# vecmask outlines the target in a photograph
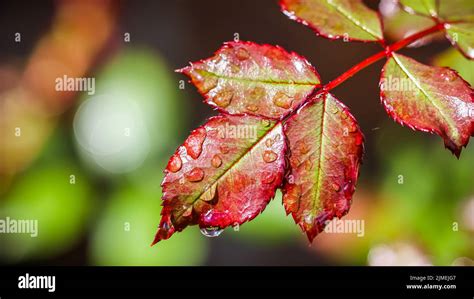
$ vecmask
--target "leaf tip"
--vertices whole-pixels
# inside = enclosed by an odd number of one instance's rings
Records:
[[[153,246],[162,240],[164,240],[168,239],[174,234],[175,230],[174,226],[171,222],[169,216],[163,215],[163,217],[158,228],[158,229],[157,233],[156,233],[153,241],[150,246]]]
[[[175,72],[178,73],[188,74],[191,67],[192,66],[187,66],[179,69],[175,69]]]

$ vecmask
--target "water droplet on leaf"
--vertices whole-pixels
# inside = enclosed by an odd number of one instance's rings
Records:
[[[195,167],[190,171],[185,174],[186,179],[191,182],[197,182],[201,181],[204,177],[204,172],[201,168],[197,167]]]
[[[222,108],[224,108],[228,106],[231,102],[233,95],[232,91],[228,90],[220,90],[216,95],[213,100],[216,105]]]
[[[209,202],[214,201],[212,200],[216,199],[217,191],[217,184],[213,184],[201,195],[200,199],[204,201]]]
[[[248,104],[246,107],[246,109],[252,112],[254,112],[258,110],[258,106],[257,106],[254,104]]]
[[[284,109],[287,109],[291,107],[293,101],[292,98],[283,92],[279,91],[280,92],[277,92],[273,98],[273,103],[277,106]]]
[[[169,162],[168,163],[167,169],[172,172],[175,173],[179,171],[181,169],[182,165],[182,161],[178,153],[175,153],[171,158]]]
[[[270,163],[275,161],[278,157],[278,155],[274,152],[270,150],[265,150],[263,154],[263,159],[266,163]]]
[[[445,81],[450,82],[454,81],[456,79],[456,75],[451,71],[448,70],[446,71],[445,72],[441,74],[441,76]]]
[[[221,166],[222,162],[222,160],[218,154],[216,154],[216,156],[215,154],[211,160],[211,165],[215,168],[217,168]]]
[[[197,159],[200,155],[202,151],[202,146],[205,140],[206,136],[206,130],[203,128],[199,128],[195,130],[191,133],[191,134],[186,140],[184,144],[185,147],[188,155],[192,157],[193,159]]]

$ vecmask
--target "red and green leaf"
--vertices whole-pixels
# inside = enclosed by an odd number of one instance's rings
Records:
[[[365,6],[361,0],[281,0],[280,5],[284,13],[292,19],[310,27],[318,34],[331,39],[336,39],[345,38],[349,40],[362,41],[379,41],[383,40],[382,26],[379,15],[374,11]]]
[[[326,93],[320,95],[304,106],[294,115],[289,118],[285,126],[285,133],[288,139],[291,154],[289,158],[291,169],[283,189],[283,201],[287,214],[291,213],[295,221],[307,235],[310,241],[323,230],[328,221],[336,217],[343,217],[349,210],[352,196],[358,176],[359,168],[363,151],[363,136],[356,121],[345,106],[330,94]]]
[[[319,76],[312,66],[308,63],[306,59],[293,52],[288,52],[279,46],[261,45],[249,42],[228,42],[216,52],[213,57],[194,63],[178,71],[189,76],[194,84],[205,98],[205,102],[224,112],[232,114],[240,114],[245,113],[277,119],[286,115],[299,106],[320,82]]]
[[[444,140],[445,146],[451,150],[459,158],[462,147],[467,145],[469,139],[474,133],[474,96],[473,91],[469,84],[465,81],[453,69],[425,65],[405,56],[393,53],[383,68],[380,84],[381,88],[381,100],[387,112],[394,120],[415,130],[419,130],[439,134]]]
[[[183,230],[186,226],[198,224],[202,228],[222,228],[239,224],[252,219],[262,212],[275,193],[276,188],[281,185],[284,173],[286,144],[281,123],[250,116],[219,115],[208,120],[206,124],[193,131],[183,145],[179,147],[169,161],[162,184],[163,190],[163,203],[162,218],[154,242],[169,238],[174,232]]]

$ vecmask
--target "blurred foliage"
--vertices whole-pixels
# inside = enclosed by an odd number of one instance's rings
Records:
[[[186,111],[183,107],[183,100],[178,95],[178,81],[175,76],[174,72],[157,52],[149,49],[136,47],[123,50],[113,58],[97,76],[96,94],[103,94],[112,95],[116,100],[127,99],[134,101],[140,108],[144,120],[149,132],[153,152],[163,153],[168,149],[167,145],[176,141],[176,133],[186,122]]]
[[[93,205],[89,186],[86,178],[73,163],[58,158],[52,163],[45,165],[35,166],[17,180],[3,202],[0,207],[0,216],[3,220],[7,217],[17,220],[38,220],[38,237],[32,237],[28,234],[0,234],[0,241],[1,245],[0,253],[9,263],[38,258],[44,258],[58,255],[69,249],[80,241],[88,226]]]
[[[150,246],[159,223],[161,207],[161,189],[159,185],[162,177],[159,166],[152,171],[147,171],[136,177],[132,183],[121,183],[119,189],[110,196],[103,212],[99,217],[98,225],[93,235],[91,248],[92,263],[98,265],[198,265],[203,263],[207,252],[206,239],[201,235],[196,227],[189,229],[177,234],[165,242],[161,242],[152,247]]]
[[[374,217],[373,224],[373,241],[378,242],[384,242],[391,239],[408,239],[418,244],[431,258],[435,264],[445,265],[450,264],[459,256],[472,256],[473,249],[472,232],[466,231],[461,222],[460,204],[474,194],[474,175],[472,171],[474,163],[474,148],[470,147],[463,150],[459,161],[439,144],[437,137],[427,141],[426,136],[414,136],[410,138],[397,137],[397,132],[390,134],[385,134],[382,143],[386,145],[379,151],[383,166],[382,187],[381,191],[383,198]],[[402,142],[410,146],[398,146]],[[456,232],[456,225],[460,227]]]
[[[133,171],[149,158],[156,157],[168,152],[170,145],[175,145],[175,133],[185,122],[185,117],[180,119],[175,116],[182,113],[181,104],[177,95],[178,86],[173,74],[158,54],[145,49],[128,49],[121,52],[115,56],[97,76],[96,95],[91,97],[85,94],[82,103],[77,112],[74,122],[74,128],[79,152],[87,164],[100,173],[121,173]]]

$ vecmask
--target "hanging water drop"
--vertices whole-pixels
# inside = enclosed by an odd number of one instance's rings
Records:
[[[223,229],[221,229],[218,227],[208,227],[204,228],[201,228],[200,230],[203,235],[210,238],[217,237],[223,232]]]

